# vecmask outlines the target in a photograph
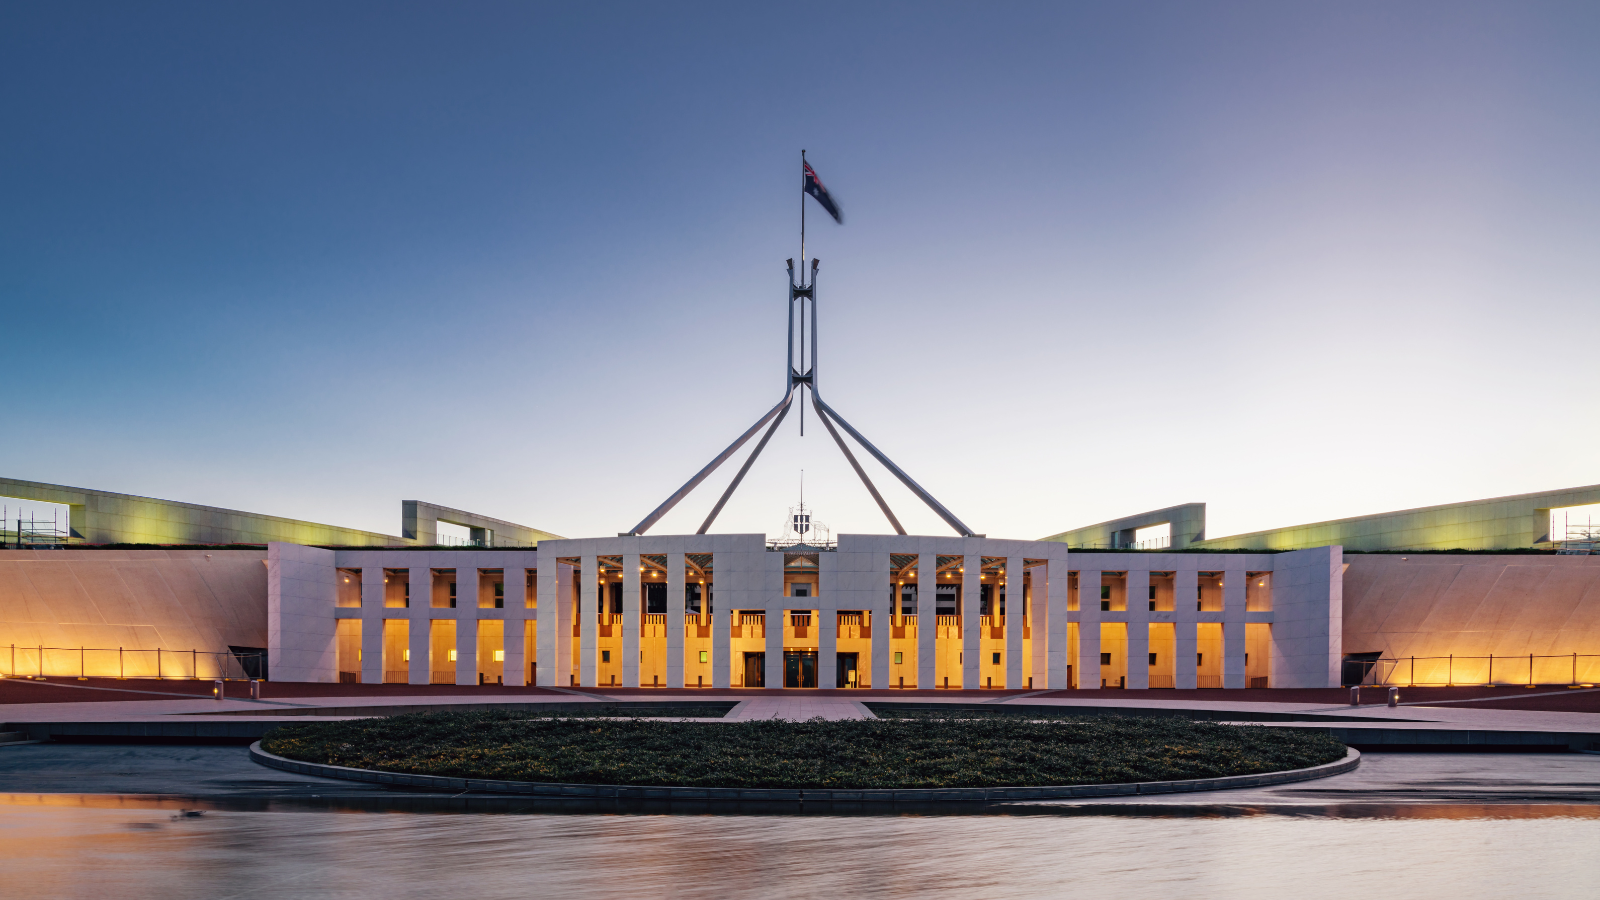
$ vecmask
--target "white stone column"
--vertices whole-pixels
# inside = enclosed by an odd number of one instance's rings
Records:
[[[502,666],[502,681],[505,686],[522,686],[526,685],[527,669],[525,654],[525,621],[528,615],[525,605],[527,573],[525,565],[503,567],[505,605],[502,629],[504,654]]]
[[[962,592],[961,603],[962,643],[961,657],[963,689],[972,690],[981,688],[981,634],[980,621],[982,556],[980,541],[969,538],[965,543],[965,553],[961,567]]]
[[[1025,598],[1025,566],[1023,556],[1011,556],[1006,559],[1004,578],[1006,595],[1005,643],[1005,656],[1006,688],[1011,690],[1026,689],[1026,669],[1023,651],[1023,633]]]
[[[1247,579],[1244,567],[1224,569],[1223,578],[1223,640],[1224,646],[1223,669],[1223,687],[1230,689],[1241,689],[1246,687],[1246,670],[1244,657],[1247,650],[1245,630],[1247,599]],[[1233,559],[1226,561],[1238,565]]]
[[[734,620],[728,594],[716,591],[726,567],[731,565],[733,554],[727,551],[719,555],[713,550],[711,564],[711,574],[702,596],[703,608],[710,613],[712,636],[711,656],[712,672],[712,687],[716,689],[728,689],[731,684],[731,630]]]
[[[594,555],[585,555],[580,558],[580,569],[571,576],[579,580],[579,669],[578,678],[581,686],[594,687],[598,685],[597,613],[605,610],[604,598],[600,596],[598,581],[598,557]]]
[[[361,569],[362,622],[361,653],[361,681],[365,684],[377,684],[383,682],[383,654],[384,582],[384,568],[380,566],[366,566]]]
[[[478,613],[475,597],[470,605],[463,603],[461,575],[464,570],[476,581],[477,569],[458,569],[458,598],[457,609],[453,611],[456,619],[456,685],[476,685],[478,681],[477,649]]]
[[[622,635],[622,687],[640,687],[640,633],[642,621],[640,554],[636,552],[622,553],[623,608]]]
[[[930,689],[940,686],[936,680],[937,590],[937,553],[922,553],[918,555],[917,576],[914,581],[917,585],[917,615],[918,619],[917,640],[918,663],[917,668],[917,688]]]
[[[818,687],[823,688],[834,688],[838,686],[837,655],[837,617],[839,592],[838,581],[838,554],[834,552],[820,552],[818,556],[818,578],[816,596],[812,602],[817,609],[818,647]]]
[[[1101,569],[1080,569],[1078,574],[1079,621],[1079,648],[1077,668],[1077,678],[1080,689],[1099,689],[1101,680],[1100,669],[1101,583]]]
[[[784,554],[780,552],[768,552],[764,550],[757,556],[761,603],[765,613],[766,632],[765,647],[765,687],[770,688],[780,688],[784,686],[783,639],[786,607],[789,603],[784,586]],[[811,603],[808,597],[807,606]]]
[[[1073,664],[1069,651],[1070,622],[1068,612],[1069,590],[1069,553],[1064,542],[1058,551],[1053,545],[1045,572],[1049,605],[1047,668],[1048,674],[1047,686],[1053,689],[1064,689],[1071,686],[1067,676],[1067,668]]]
[[[684,688],[684,657],[686,634],[686,567],[685,554],[681,552],[668,552],[666,556],[667,625],[666,632],[666,687],[671,688]]]
[[[897,589],[891,576],[891,560],[888,551],[878,550],[873,553],[871,578],[876,587],[873,595],[872,612],[871,663],[872,679],[871,686],[876,689],[886,689],[892,687],[890,676],[891,655],[890,642],[892,627],[900,600]]]
[[[1050,646],[1050,599],[1048,589],[1047,566],[1036,565],[1029,568],[1031,587],[1031,599],[1029,605],[1030,653],[1028,677],[1036,690],[1049,687],[1051,683],[1048,672],[1048,654]]]
[[[409,638],[410,661],[408,668],[409,684],[429,684],[431,680],[430,661],[430,648],[432,609],[432,567],[413,567],[408,570],[410,631]]]
[[[1149,689],[1149,667],[1148,663],[1149,645],[1149,571],[1130,568],[1125,575],[1127,618],[1127,689]]]
[[[1198,614],[1197,606],[1198,570],[1192,567],[1176,569],[1174,573],[1174,625],[1175,633],[1174,666],[1176,688],[1192,690],[1197,688],[1197,659],[1198,647],[1197,632]]]
[[[560,668],[553,663],[561,657],[561,610],[563,596],[570,597],[571,587],[566,578],[567,567],[557,563],[553,549],[542,549],[537,554],[538,562],[535,619],[537,623],[534,678],[536,686],[559,686],[556,680]],[[571,629],[570,623],[564,631],[570,641]]]

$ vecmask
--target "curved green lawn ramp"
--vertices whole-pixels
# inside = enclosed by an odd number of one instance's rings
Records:
[[[1174,719],[1138,719],[1107,716],[1044,722],[999,719],[972,721],[903,720],[707,723],[574,719],[497,711],[474,713],[433,713],[289,726],[267,734],[262,749],[290,759],[362,769],[463,778],[579,784],[754,788],[843,789],[956,788],[1125,783],[1249,775],[1315,766],[1343,759],[1346,747],[1319,731],[1230,725]]]

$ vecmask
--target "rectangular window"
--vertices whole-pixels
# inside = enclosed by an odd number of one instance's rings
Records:
[[[504,608],[505,602],[505,586],[503,581],[494,583],[494,608]]]
[[[1197,666],[1203,666],[1203,653],[1197,653]]]
[[[1107,585],[1103,585],[1101,588],[1101,600],[1111,600],[1111,586]]]
[[[903,653],[900,651],[896,651],[894,654],[894,662],[897,664],[902,664],[903,660]]]
[[[1102,652],[1100,655],[1100,665],[1112,665],[1112,654],[1109,652]]]
[[[1153,652],[1149,654],[1149,659],[1148,666],[1156,666],[1158,663],[1158,654]]]
[[[1203,586],[1197,585],[1197,591],[1196,596],[1197,600],[1203,599]]]
[[[602,650],[602,662],[607,663],[611,661],[611,650]]]
[[[1101,611],[1110,611],[1110,600],[1101,600]]]
[[[708,651],[702,650],[699,653],[699,663],[708,663]]]
[[[645,601],[645,613],[653,615],[664,615],[667,611],[667,594],[665,582],[649,582],[644,585]]]
[[[805,584],[796,583],[791,585],[790,597],[810,597],[810,584]]]
[[[1156,588],[1154,585],[1150,585],[1148,589],[1148,599],[1152,601],[1156,600]]]
[[[1156,601],[1150,599],[1149,604],[1149,611],[1156,611]]]
[[[997,665],[1001,664],[1001,653],[995,651],[992,655],[992,664]]]
[[[504,662],[504,650],[493,650],[493,661],[498,662]]]

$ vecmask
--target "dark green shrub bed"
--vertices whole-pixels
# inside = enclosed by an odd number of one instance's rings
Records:
[[[556,718],[516,712],[422,714],[291,726],[272,731],[261,743],[268,752],[303,761],[415,774],[525,781],[620,785],[857,789],[985,787],[1086,784],[1206,778],[1294,769],[1336,761],[1345,755],[1345,746],[1321,732],[1197,722],[1179,719],[1140,719],[1106,716],[1074,721],[978,720],[883,720],[711,723]]]

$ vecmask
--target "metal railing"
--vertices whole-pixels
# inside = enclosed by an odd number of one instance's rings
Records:
[[[174,650],[163,648],[147,649],[27,646],[13,644],[0,649],[0,667],[4,667],[6,677],[38,678],[65,677],[153,678],[175,680],[221,679],[230,680],[247,680],[266,676],[266,654],[225,651]]]
[[[1600,681],[1600,654],[1543,655],[1533,654],[1472,656],[1452,655],[1428,657],[1418,656],[1343,661],[1340,681],[1345,686],[1368,685],[1399,686],[1486,686],[1589,685]]]

